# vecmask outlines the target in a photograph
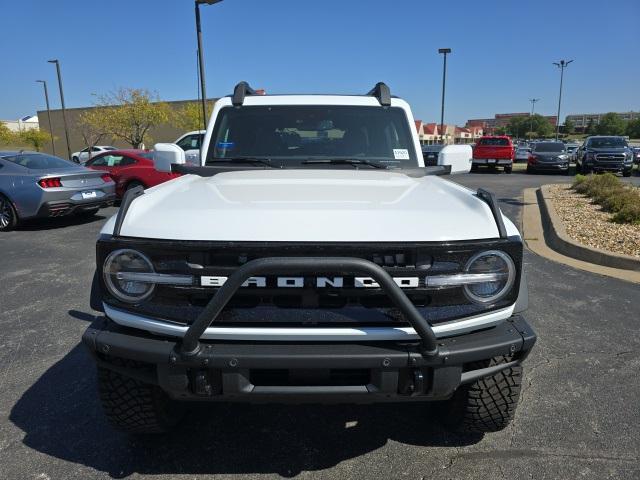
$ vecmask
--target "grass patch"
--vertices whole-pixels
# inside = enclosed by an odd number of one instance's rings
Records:
[[[590,176],[577,175],[572,188],[579,193],[586,195],[594,200],[594,202],[602,206],[603,210],[613,214],[612,221],[616,223],[634,224],[640,225],[640,190],[630,185],[627,185],[622,182],[614,175],[607,173],[603,175],[588,175]]]

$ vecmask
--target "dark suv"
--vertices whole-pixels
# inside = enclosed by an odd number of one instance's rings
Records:
[[[584,143],[578,150],[576,156],[577,171],[583,174],[587,174],[592,172],[605,171],[621,173],[626,177],[630,177],[633,166],[633,152],[630,148],[625,138],[620,136],[593,136],[587,138]]]

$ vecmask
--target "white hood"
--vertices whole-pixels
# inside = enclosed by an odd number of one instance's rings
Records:
[[[302,242],[404,242],[470,240],[498,237],[498,230],[488,205],[474,196],[472,191],[439,177],[411,178],[403,174],[386,171],[293,169],[289,170],[253,170],[224,173],[208,178],[188,175],[150,189],[132,203],[121,229],[121,236],[182,240]],[[114,222],[113,218],[104,226],[103,233],[112,233]],[[509,235],[517,234],[515,227],[505,219]]]

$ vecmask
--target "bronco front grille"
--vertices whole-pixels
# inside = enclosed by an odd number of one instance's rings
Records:
[[[240,266],[251,260],[269,257],[353,257],[367,259],[383,267],[392,277],[419,279],[403,291],[429,321],[436,323],[504,307],[513,303],[517,295],[517,284],[511,293],[497,304],[486,307],[473,304],[466,296],[462,287],[435,290],[425,285],[425,276],[459,273],[472,255],[485,250],[499,249],[511,255],[517,267],[519,279],[523,247],[519,238],[443,243],[400,244],[358,243],[311,244],[307,243],[243,243],[179,242],[109,238],[98,242],[98,265],[102,265],[109,252],[117,248],[133,248],[141,251],[151,258],[157,273],[194,275],[194,284],[189,286],[157,285],[154,294],[146,301],[136,306],[126,305],[106,296],[105,301],[114,306],[148,316],[185,324],[191,323],[216,293],[217,288],[202,286],[201,278],[213,276],[228,277]],[[277,275],[266,276],[261,286],[251,285],[239,289],[216,321],[218,326],[247,325],[363,325],[405,325],[406,323],[382,289],[374,287],[356,288],[356,275],[343,275],[340,287],[329,285],[318,288],[316,276],[304,276],[300,288],[284,288],[277,285]]]

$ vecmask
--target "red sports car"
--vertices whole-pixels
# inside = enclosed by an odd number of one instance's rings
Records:
[[[152,157],[152,152],[146,150],[125,149],[108,151],[91,158],[85,165],[87,168],[104,171],[108,172],[116,184],[116,194],[120,199],[128,189],[141,185],[145,188],[151,187],[175,178],[181,174],[160,172],[155,169]]]

